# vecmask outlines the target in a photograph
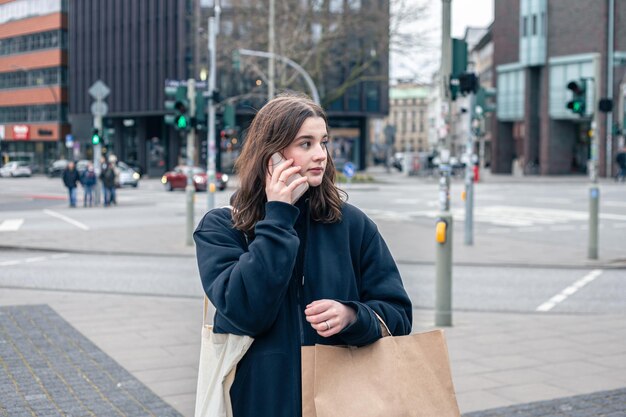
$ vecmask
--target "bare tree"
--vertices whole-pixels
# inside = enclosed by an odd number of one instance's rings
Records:
[[[276,13],[275,26],[276,39],[275,52],[296,61],[311,75],[319,90],[323,106],[327,107],[345,95],[357,91],[360,84],[366,82],[388,82],[390,51],[413,51],[423,49],[425,38],[419,24],[427,18],[426,3],[407,0],[383,0],[275,0]],[[239,67],[233,57],[233,51],[240,48],[268,51],[268,0],[230,0],[224,8],[220,35],[218,39],[218,66],[222,79],[223,90],[232,88],[240,93],[255,93],[265,89],[267,61],[259,58],[241,57]],[[275,82],[277,89],[295,89],[306,91],[306,87],[298,73],[289,67],[277,61]]]

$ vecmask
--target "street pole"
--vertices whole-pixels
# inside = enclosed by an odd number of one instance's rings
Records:
[[[188,126],[187,135],[187,163],[186,163],[188,170],[187,174],[186,197],[186,242],[187,246],[193,246],[194,215],[194,211],[195,189],[193,181],[194,152],[195,132],[195,126]],[[189,111],[190,119],[195,119],[196,114],[195,98],[196,94],[195,89],[195,79],[188,79],[187,84],[187,96],[189,104]]]
[[[209,211],[215,208],[216,176],[216,151],[215,106],[216,104],[213,99],[213,94],[216,87],[216,37],[219,30],[219,25],[220,7],[216,3],[214,16],[208,18],[208,31],[209,67],[208,90],[209,95],[208,102],[207,157],[207,210]]]
[[[614,51],[614,0],[608,0],[608,23],[607,68],[607,99],[612,100],[613,98]],[[613,157],[612,149],[613,147],[613,114],[612,111],[606,113],[606,174],[607,178],[612,177]]]
[[[473,128],[472,124],[475,105],[475,95],[472,91],[468,96],[470,104],[468,109],[469,121],[469,129],[466,146],[466,159],[465,182],[465,230],[464,241],[465,245],[473,245],[473,203],[474,185],[473,187],[474,173],[472,163],[472,158],[474,145],[473,134]]]
[[[439,201],[440,209],[436,226],[436,283],[435,326],[452,326],[452,240],[453,220],[450,210],[450,167],[447,159],[440,164]],[[444,150],[449,159],[450,140],[451,102],[448,83],[451,74],[452,58],[451,49],[452,45],[451,36],[451,0],[442,0],[442,52],[440,76],[441,80],[441,97],[447,102],[446,116],[447,128]]]
[[[275,0],[269,0],[269,46],[268,50],[270,54],[268,68],[268,100],[274,99],[275,93],[275,34]]]
[[[101,144],[99,143],[93,147],[93,164],[94,170],[96,177],[96,184],[94,192],[94,203],[97,207],[101,202],[101,188],[98,183],[99,178],[101,173],[101,165],[100,160],[102,153],[101,148]],[[94,128],[98,129],[99,135],[103,136],[101,133],[103,124],[101,115],[99,115],[94,117]]]
[[[601,95],[601,74],[600,55],[596,54],[593,59],[594,73],[594,91],[592,103],[593,109],[593,119],[591,127],[592,132],[591,145],[591,157],[588,163],[588,168],[590,180],[589,193],[589,216],[588,259],[598,259],[598,229],[599,207],[600,192],[598,184],[598,136],[599,120],[598,101]]]

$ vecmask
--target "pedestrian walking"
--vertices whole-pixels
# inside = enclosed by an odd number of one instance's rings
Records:
[[[103,185],[104,195],[104,206],[107,207],[111,205],[115,186],[115,173],[111,163],[106,163],[100,175],[101,180]]]
[[[303,95],[285,94],[271,100],[256,115],[249,129],[236,169],[240,177],[240,186],[231,199],[232,208],[218,208],[207,213],[194,233],[199,270],[204,290],[215,307],[213,332],[252,336],[255,340],[238,365],[230,396],[234,417],[301,417],[301,347],[317,344],[364,346],[381,338],[382,330],[376,314],[382,318],[393,335],[405,335],[411,332],[412,308],[396,265],[375,224],[360,210],[346,202],[348,196],[335,186],[335,166],[327,149],[328,125],[326,114],[318,105]],[[299,199],[299,189],[307,189]]]
[[[88,163],[87,169],[83,173],[81,177],[81,183],[83,187],[84,191],[84,207],[93,207],[93,187],[96,186],[97,178],[92,163]]]
[[[626,180],[626,147],[623,147],[617,154],[615,159],[618,166],[618,173],[616,177],[616,180],[622,182]]]
[[[117,157],[114,155],[110,155],[108,160],[113,170],[115,176],[114,179],[114,185],[111,189],[110,205],[111,204],[117,205],[116,196],[116,189],[119,183],[119,170],[117,167]]]
[[[64,171],[62,176],[64,185],[68,189],[69,199],[69,207],[76,207],[76,192],[77,184],[79,181],[79,176],[78,172],[75,167],[75,163],[71,160]]]

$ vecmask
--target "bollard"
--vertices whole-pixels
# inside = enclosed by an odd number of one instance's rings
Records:
[[[453,219],[451,213],[440,213],[437,220],[436,235],[436,289],[435,312],[435,326],[452,326],[452,233]]]
[[[452,326],[452,240],[453,217],[450,211],[450,200],[449,196],[450,184],[450,167],[446,164],[440,165],[441,174],[439,185],[439,197],[440,211],[436,223],[436,288],[435,311],[435,326]]]
[[[600,190],[597,184],[592,184],[589,189],[590,192],[589,197],[589,220],[588,253],[588,259],[598,259],[598,219]]]

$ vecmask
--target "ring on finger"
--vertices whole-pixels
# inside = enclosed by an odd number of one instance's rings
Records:
[[[326,327],[326,331],[330,330],[331,328],[331,327],[328,321],[323,322],[325,323],[327,328]]]
[[[278,178],[280,179],[278,181],[286,184],[286,181],[282,179]]]

